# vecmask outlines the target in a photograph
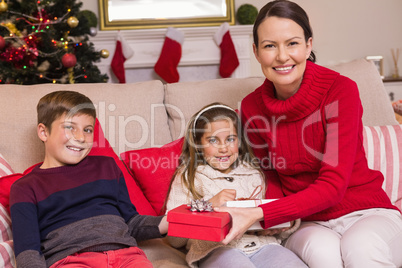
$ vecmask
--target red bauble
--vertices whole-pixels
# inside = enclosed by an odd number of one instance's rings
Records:
[[[2,50],[5,46],[6,42],[5,44],[5,40],[1,35],[0,37],[0,50]]]
[[[66,53],[62,58],[62,63],[64,67],[69,68],[70,68],[76,65],[77,61],[77,60],[74,54],[68,53]]]

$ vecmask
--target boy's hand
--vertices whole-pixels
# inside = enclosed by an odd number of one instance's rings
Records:
[[[210,199],[208,201],[212,203],[212,207],[217,207],[221,206],[226,202],[235,200],[236,196],[236,190],[232,189],[224,189]]]
[[[162,235],[167,233],[168,231],[168,224],[167,217],[166,215],[162,218],[161,222],[160,222],[158,227],[161,234]]]

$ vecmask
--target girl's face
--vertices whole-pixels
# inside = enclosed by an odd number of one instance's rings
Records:
[[[292,96],[300,87],[306,66],[306,62],[312,50],[312,38],[309,38],[307,42],[305,41],[304,32],[301,26],[292,20],[284,18],[274,17],[267,17],[260,25],[257,30],[258,36],[258,49],[254,44],[253,47],[256,58],[261,65],[262,70],[267,79],[273,82],[275,87],[278,99],[284,100]]]
[[[214,168],[224,173],[229,173],[232,169],[232,164],[238,159],[239,145],[238,138],[236,129],[231,120],[219,120],[206,125],[204,134],[201,138],[201,149],[204,158],[209,165]]]

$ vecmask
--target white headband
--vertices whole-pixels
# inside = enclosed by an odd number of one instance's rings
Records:
[[[196,124],[200,116],[207,111],[211,109],[218,108],[225,108],[227,109],[235,112],[235,110],[228,106],[219,104],[217,104],[205,108],[200,111],[196,116],[193,123],[193,132],[195,137],[195,130]]]

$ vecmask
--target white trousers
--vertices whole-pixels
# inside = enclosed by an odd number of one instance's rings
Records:
[[[350,268],[369,268],[402,267],[402,216],[398,211],[391,209],[368,209],[354,212],[343,216],[339,218],[327,221],[318,221],[302,222],[301,227],[286,241],[285,246],[294,252],[311,268],[339,268],[343,267]]]

